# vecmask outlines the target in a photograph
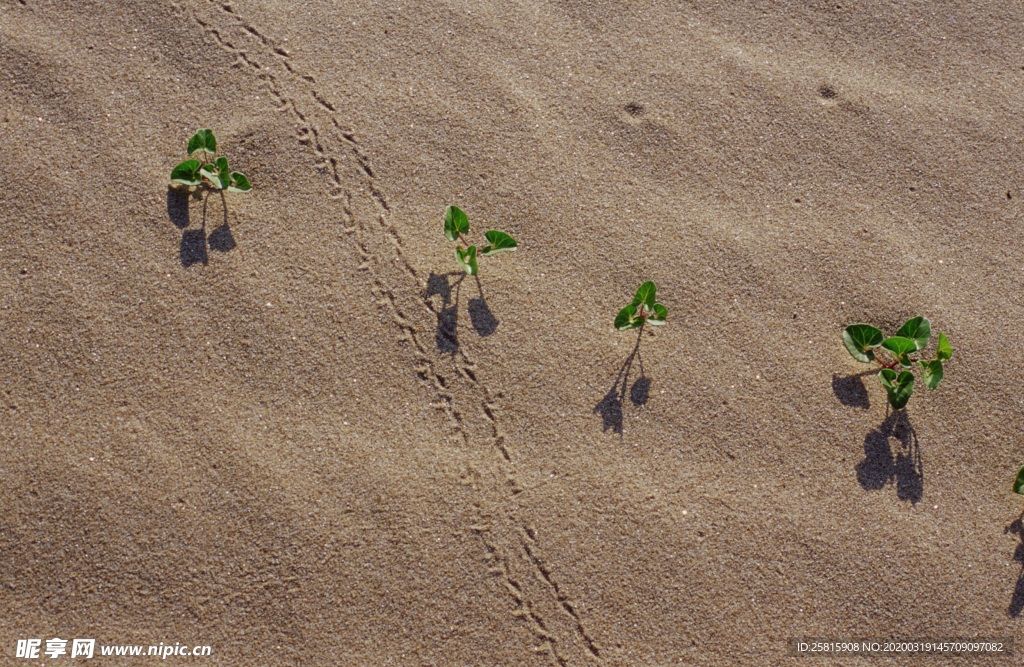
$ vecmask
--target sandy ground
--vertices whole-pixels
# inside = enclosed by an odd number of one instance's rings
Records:
[[[1006,2],[675,2],[520,0],[513,2],[50,1],[0,0],[0,215],[0,652],[14,665],[17,639],[96,638],[98,645],[210,645],[211,656],[163,660],[178,665],[508,665],[827,664],[827,660],[788,657],[788,638],[1021,638],[1024,499],[1010,492],[1022,452],[1022,207],[1024,203],[1022,7]],[[891,331],[920,313],[955,347],[941,388],[912,397],[905,420],[891,415],[879,381],[841,347],[841,327],[864,320]],[[213,127],[225,155],[254,182],[254,192],[194,201],[169,187],[168,176],[197,127]],[[482,259],[479,279],[461,278],[440,225],[446,204],[466,209],[475,241],[493,227],[515,235],[519,251]],[[646,279],[655,280],[670,323],[642,337],[613,329],[612,318]],[[156,658],[96,658],[97,664],[156,664]],[[962,664],[969,658],[925,657],[918,664]],[[861,656],[843,665],[907,663]]]

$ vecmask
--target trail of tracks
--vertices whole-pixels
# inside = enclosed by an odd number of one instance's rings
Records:
[[[544,560],[535,530],[522,521],[515,496],[521,492],[512,455],[506,445],[498,416],[500,394],[495,395],[477,379],[477,364],[459,347],[448,357],[434,351],[428,343],[433,335],[415,324],[419,319],[440,321],[441,311],[423,295],[427,282],[404,254],[402,240],[392,221],[388,197],[378,186],[369,156],[360,144],[356,132],[339,121],[337,107],[317,85],[316,77],[297,68],[286,49],[243,17],[231,4],[214,0],[197,0],[179,8],[202,30],[207,39],[234,56],[239,64],[266,87],[279,109],[292,115],[298,141],[316,153],[319,168],[331,178],[329,196],[340,208],[343,232],[357,247],[363,263],[358,267],[370,274],[374,298],[388,312],[401,340],[412,347],[416,361],[415,373],[437,396],[432,404],[441,412],[467,449],[485,444],[494,453],[491,479],[501,487],[502,505],[487,510],[478,502],[479,516],[472,528],[481,541],[489,573],[497,577],[512,601],[512,615],[524,622],[534,637],[535,649],[558,665],[603,663],[599,647],[584,626],[577,607]],[[368,196],[374,215],[359,215],[356,198]],[[477,428],[468,423],[474,415],[484,428]]]

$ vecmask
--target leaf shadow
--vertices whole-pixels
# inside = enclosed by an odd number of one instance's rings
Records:
[[[210,249],[219,252],[227,252],[235,248],[237,245],[230,228],[226,222],[212,231],[207,238]]]
[[[167,212],[172,224],[183,230],[179,250],[179,260],[182,266],[187,268],[197,264],[208,265],[209,257],[208,249],[220,252],[228,252],[238,246],[228,224],[228,206],[223,190],[218,191],[221,199],[223,219],[220,225],[207,235],[206,228],[208,207],[210,192],[206,189],[206,196],[202,197],[203,189],[191,191],[187,188],[179,188],[168,186]],[[200,227],[196,229],[189,228],[191,222],[189,208],[189,199],[202,199],[203,205]]]
[[[435,340],[438,350],[442,353],[453,354],[459,350],[458,329],[458,316],[461,287],[467,275],[463,271],[440,274],[430,273],[423,298],[437,315],[437,325]],[[468,301],[468,310],[471,323],[475,331],[483,338],[493,334],[499,323],[491,311],[486,301],[479,278],[475,275],[479,296]],[[431,297],[440,296],[440,305],[431,304]]]
[[[1010,603],[1007,610],[1007,615],[1013,618],[1019,617],[1024,609],[1024,512],[1019,517],[1004,529],[1004,534],[1012,534],[1017,535],[1021,542],[1017,545],[1013,556],[1013,560],[1021,564],[1021,568]]]
[[[863,489],[870,491],[880,490],[890,484],[895,484],[898,499],[916,504],[923,498],[923,461],[917,436],[905,409],[891,412],[879,427],[869,432],[864,441],[865,458],[856,467],[856,476]],[[895,453],[892,446],[893,440],[898,444]]]
[[[468,310],[473,328],[481,337],[487,337],[494,333],[499,323],[491,311],[487,303],[482,289],[482,285],[478,275],[475,277],[479,294],[477,298],[470,299],[468,303]]]
[[[451,272],[444,274],[435,274],[431,272],[424,295],[424,299],[429,307],[431,297],[440,295],[441,299],[441,305],[434,309],[437,315],[437,325],[435,339],[438,350],[442,353],[454,354],[459,348],[457,326],[459,289],[464,278],[465,274],[461,272]],[[451,276],[460,276],[453,284],[448,281]],[[453,285],[455,296],[453,300]]]
[[[630,401],[636,406],[643,406],[648,402],[650,393],[651,381],[645,374],[640,351],[643,334],[643,327],[638,332],[637,341],[632,351],[620,368],[610,389],[598,404],[593,408],[593,414],[600,414],[602,418],[602,429],[605,433],[610,429],[617,434],[622,435],[624,430],[624,416],[623,403],[629,384],[629,378],[634,360],[638,362],[640,369],[640,376],[629,390]]]
[[[179,260],[183,267],[187,268],[200,263],[204,265],[208,264],[208,257],[205,230],[201,229],[185,229],[182,235],[179,251]]]
[[[840,402],[847,406],[865,409],[870,408],[870,401],[868,393],[862,379],[864,375],[874,374],[878,371],[872,370],[849,376],[843,377],[833,374],[832,387],[833,392]]]
[[[177,228],[182,229],[188,228],[190,224],[189,203],[189,193],[186,189],[169,185],[167,195],[167,209],[168,215],[171,221]]]
[[[642,360],[638,357],[640,361],[641,371],[642,376],[632,386],[630,392],[630,398],[632,403],[637,406],[645,405],[649,399],[651,382],[650,378],[643,376]]]

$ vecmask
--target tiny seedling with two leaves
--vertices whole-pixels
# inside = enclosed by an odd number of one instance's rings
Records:
[[[638,289],[632,302],[622,309],[615,318],[615,327],[620,330],[630,330],[642,327],[647,323],[654,325],[664,325],[667,315],[667,310],[665,306],[656,302],[656,284],[652,281],[646,281]]]
[[[942,380],[944,371],[943,362],[948,361],[953,353],[947,337],[940,333],[935,357],[929,360],[916,359],[911,356],[928,346],[931,334],[930,322],[926,318],[918,316],[907,321],[897,332],[895,336],[884,338],[880,330],[868,324],[853,324],[844,329],[842,336],[846,348],[856,360],[867,363],[874,361],[882,367],[879,374],[880,382],[887,391],[889,402],[895,410],[903,409],[911,397],[915,384],[915,378],[912,370],[902,370],[897,375],[896,368],[911,369],[915,364],[923,370],[924,382],[929,389],[934,390]],[[884,359],[879,356],[882,352],[887,353]]]
[[[450,205],[445,209],[444,228],[444,235],[450,241],[460,243],[456,248],[456,260],[466,275],[478,275],[478,246],[468,244],[463,235],[469,231],[468,217],[458,206]],[[517,243],[513,237],[503,231],[491,230],[485,233],[488,244],[479,249],[479,255],[487,256],[492,255],[505,251],[514,251],[517,247]]]
[[[231,171],[226,157],[217,155],[217,144],[212,129],[199,129],[188,143],[188,152],[190,159],[179,164],[172,170],[171,177],[172,182],[190,186],[203,186],[220,191],[247,192],[253,188],[247,177],[240,172]],[[203,161],[190,157],[201,152],[203,157]]]

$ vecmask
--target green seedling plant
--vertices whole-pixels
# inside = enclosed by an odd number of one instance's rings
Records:
[[[662,304],[656,302],[656,284],[652,281],[646,281],[639,287],[632,302],[622,309],[615,318],[614,325],[619,330],[628,330],[640,328],[649,323],[653,325],[664,325],[667,315],[667,308]]]
[[[212,129],[199,129],[189,141],[187,150],[190,158],[176,166],[171,173],[171,182],[191,186],[201,186],[220,191],[247,192],[253,188],[247,177],[240,172],[231,171],[226,157],[217,155],[217,144]],[[202,153],[202,160],[190,156]]]
[[[919,316],[906,321],[893,337],[885,338],[880,330],[868,324],[853,324],[844,329],[842,336],[846,348],[856,360],[867,363],[874,362],[881,366],[879,378],[888,395],[889,402],[895,411],[903,409],[912,395],[915,384],[915,377],[911,369],[915,366],[922,368],[924,384],[933,391],[943,379],[944,370],[943,363],[951,359],[952,349],[946,336],[940,332],[935,356],[930,360],[917,359],[913,356],[928,345],[931,335],[930,321]]]
[[[1013,490],[1015,493],[1024,495],[1024,466],[1019,470],[1013,485]]]
[[[470,245],[463,235],[469,232],[468,218],[464,211],[455,205],[448,205],[445,210],[444,227],[444,235],[448,240],[459,244],[456,248],[456,260],[466,275],[478,275],[478,255],[489,256],[505,251],[514,251],[517,247],[517,243],[513,237],[503,231],[491,230],[485,233],[488,244],[479,249],[474,245]]]

